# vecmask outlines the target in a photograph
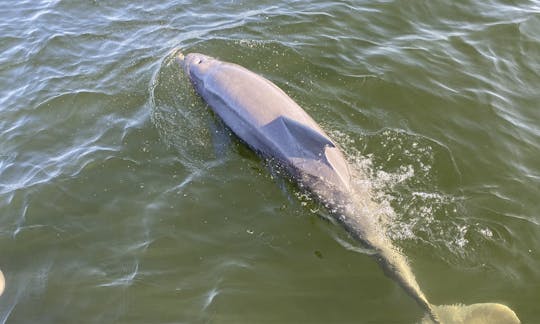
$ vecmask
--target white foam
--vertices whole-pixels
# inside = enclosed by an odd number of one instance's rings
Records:
[[[384,152],[389,154],[382,159],[374,153],[364,154],[365,143],[373,139],[354,140],[348,135],[339,131],[330,131],[331,136],[343,149],[351,166],[356,196],[362,197],[362,212],[364,216],[373,218],[379,222],[386,235],[394,242],[409,240],[424,243],[439,249],[443,248],[455,255],[462,257],[470,244],[468,237],[475,232],[488,239],[494,234],[486,227],[469,225],[466,219],[459,217],[458,208],[460,198],[439,191],[433,167],[435,152],[432,141],[401,131],[385,130],[374,135],[366,135],[376,137],[376,147],[385,146]],[[387,167],[393,165],[392,169]]]

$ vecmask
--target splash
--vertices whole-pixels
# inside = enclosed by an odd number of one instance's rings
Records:
[[[445,255],[443,261],[476,264],[476,256],[471,254],[475,244],[493,239],[493,232],[487,225],[475,222],[463,215],[467,213],[463,206],[464,198],[459,194],[460,173],[449,150],[443,145],[428,138],[398,130],[386,129],[373,134],[366,134],[356,138],[338,130],[329,131],[332,138],[341,146],[349,161],[355,190],[360,197],[367,197],[374,202],[369,206],[368,214],[378,218],[387,235],[396,245],[401,246],[413,241],[414,245],[436,250],[438,255]]]

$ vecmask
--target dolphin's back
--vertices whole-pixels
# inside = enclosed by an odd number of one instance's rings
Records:
[[[350,177],[347,163],[342,155],[333,142],[313,119],[283,91],[268,80],[236,64],[220,62],[211,67],[204,79],[204,88],[199,89],[199,93],[232,130],[237,135],[251,147],[268,157],[276,159],[287,167],[294,169],[293,174],[315,177],[335,187],[349,190]]]

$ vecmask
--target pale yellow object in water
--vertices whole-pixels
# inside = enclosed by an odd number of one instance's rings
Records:
[[[433,306],[433,309],[441,323],[456,324],[519,324],[520,321],[515,313],[508,307],[504,305],[496,303],[477,303],[479,304],[463,305],[453,305]],[[430,318],[427,316],[423,319],[422,324],[429,324],[433,323]]]
[[[5,278],[1,270],[0,271],[0,296],[1,296],[4,290],[5,286]]]

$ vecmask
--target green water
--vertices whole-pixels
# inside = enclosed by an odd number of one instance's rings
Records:
[[[497,302],[510,306],[525,324],[540,322],[540,94],[540,3],[536,1],[345,1],[161,1],[0,1],[0,265],[7,287],[0,299],[0,323],[417,323],[425,314],[340,227],[326,220],[324,211],[235,138],[197,97],[171,57],[179,47],[185,52],[200,52],[242,65],[270,79],[287,92],[341,145],[354,167],[366,173],[362,184],[371,190],[389,221],[388,234],[408,257],[422,289],[433,304]]]

